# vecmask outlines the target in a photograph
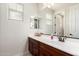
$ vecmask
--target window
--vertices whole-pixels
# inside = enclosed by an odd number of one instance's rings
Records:
[[[9,18],[9,19],[16,20],[23,20],[23,12],[24,14],[23,9],[23,4],[17,3],[9,3],[9,16],[8,14]]]

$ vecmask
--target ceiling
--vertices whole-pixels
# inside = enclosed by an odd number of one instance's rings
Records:
[[[50,9],[57,10],[61,9],[78,4],[78,3],[54,3],[54,5],[51,5]],[[44,6],[44,4],[46,4],[46,3],[43,3],[41,5],[42,8]],[[47,3],[48,4],[48,3]],[[50,4],[50,3],[49,3]],[[46,7],[45,8],[46,8]]]
[[[51,8],[54,10],[58,10],[64,8],[75,5],[78,3],[55,3]]]

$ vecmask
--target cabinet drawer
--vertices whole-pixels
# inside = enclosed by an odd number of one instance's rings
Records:
[[[29,41],[28,39],[29,43],[29,50],[32,55],[37,56],[38,56],[38,51],[39,53],[38,49],[39,47],[38,43],[39,45],[38,41],[35,40],[29,37],[28,36]]]

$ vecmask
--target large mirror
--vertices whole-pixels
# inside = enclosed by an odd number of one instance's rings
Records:
[[[34,28],[39,28],[40,25],[40,32],[42,32],[46,34],[52,34],[60,36],[64,36],[76,38],[79,38],[79,4],[73,3],[65,3],[61,4],[63,3],[56,4],[58,3],[54,4],[54,6],[49,8],[50,7],[46,7],[42,8],[43,5],[41,4],[39,4],[39,8],[40,6],[39,11],[38,17],[39,15],[41,19],[40,20],[40,24],[39,21],[38,22],[36,18],[35,20],[35,24]],[[39,27],[38,25],[36,27],[36,23],[37,24],[39,23]]]
[[[63,36],[65,36],[75,38],[79,38],[79,4],[74,4],[76,5],[73,5],[69,7],[64,8],[64,9],[59,11],[59,13],[55,12],[57,14],[53,15],[56,17],[54,17],[55,23],[55,27],[56,31],[54,31],[56,35]],[[66,6],[66,3],[65,4]],[[60,11],[61,11],[61,12],[60,13]]]

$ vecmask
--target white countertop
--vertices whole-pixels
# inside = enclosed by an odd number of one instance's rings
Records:
[[[79,40],[77,39],[75,39],[67,38],[65,42],[62,42],[58,41],[58,39],[59,38],[55,37],[52,39],[49,38],[51,37],[47,35],[43,35],[39,37],[38,36],[30,35],[28,36],[30,37],[41,42],[53,47],[54,47],[63,51],[73,55],[78,56],[79,54]]]

